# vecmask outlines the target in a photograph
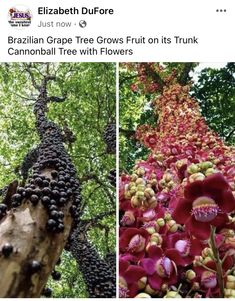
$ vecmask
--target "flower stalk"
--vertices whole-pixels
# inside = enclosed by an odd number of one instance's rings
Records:
[[[215,236],[216,228],[213,226],[211,226],[211,230],[210,241],[211,248],[213,252],[213,254],[215,261],[217,273],[217,279],[219,286],[220,294],[220,298],[224,298],[224,282],[223,275],[222,262],[220,258],[218,248],[216,247]]]

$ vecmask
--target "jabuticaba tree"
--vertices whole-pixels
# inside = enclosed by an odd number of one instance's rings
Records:
[[[94,247],[90,243],[87,238],[86,232],[87,222],[81,221],[73,232],[71,239],[71,245],[70,249],[72,254],[76,260],[78,264],[80,270],[82,271],[84,280],[86,284],[88,292],[90,298],[112,298],[116,297],[116,271],[115,267],[116,263],[116,257],[114,253],[112,262],[106,258],[102,258]]]
[[[71,235],[78,219],[102,219],[101,224],[108,230],[107,238],[103,229],[91,226],[88,234],[90,245],[95,244],[99,254],[106,255],[106,239],[112,251],[115,246],[115,193],[108,179],[109,171],[115,167],[115,157],[107,153],[103,133],[111,118],[115,120],[115,102],[109,101],[115,97],[115,64],[93,63],[66,63],[52,64],[34,63],[28,64],[20,63],[0,64],[0,93],[1,97],[0,112],[0,188],[0,236],[0,294],[4,297],[37,297],[41,295],[48,297],[87,297],[86,286],[83,280],[81,271],[77,269],[75,260],[69,253],[67,240],[71,241]]]
[[[1,272],[0,291],[1,297],[39,297],[42,290],[63,249],[71,229],[72,221],[76,216],[76,212],[80,204],[80,196],[79,183],[76,177],[76,171],[63,145],[64,137],[59,127],[53,122],[48,120],[46,116],[47,106],[48,102],[59,100],[54,96],[49,96],[47,92],[47,85],[49,81],[56,80],[56,76],[44,75],[41,83],[34,82],[35,87],[39,90],[39,95],[34,106],[34,112],[36,119],[36,127],[40,138],[40,142],[36,152],[32,157],[27,155],[22,166],[23,174],[27,179],[27,184],[24,186],[18,186],[16,192],[12,196],[9,210],[1,203],[1,208],[2,218],[0,224],[0,268]],[[32,167],[33,171],[30,177],[27,178],[28,169]],[[30,65],[28,70],[30,73]]]
[[[105,257],[106,258],[104,258],[112,272],[114,275],[116,272],[116,253],[107,253]]]
[[[164,297],[168,298],[235,297],[235,175],[235,147],[227,146],[219,136],[209,128],[201,114],[198,102],[190,94],[192,84],[189,73],[195,65],[190,63],[180,64],[178,68],[172,68],[172,64],[139,63],[137,64],[127,64],[122,67],[124,78],[136,78],[130,87],[133,92],[132,97],[143,100],[142,95],[150,95],[152,112],[156,114],[157,120],[155,125],[147,123],[137,126],[135,138],[148,149],[148,155],[146,159],[137,161],[130,174],[123,172],[120,178],[120,236],[119,291],[120,297]],[[121,122],[128,117],[127,112],[123,113],[127,106],[127,100],[120,111]]]
[[[103,137],[105,142],[107,146],[106,151],[110,154],[115,154],[116,152],[116,123],[112,122],[109,122],[105,128],[104,131]]]
[[[116,169],[112,169],[112,171],[111,169],[108,175],[108,179],[111,185],[115,187],[116,187]]]

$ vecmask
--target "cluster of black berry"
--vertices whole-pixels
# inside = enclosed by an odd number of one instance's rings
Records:
[[[81,238],[80,231],[83,231],[81,227],[78,227],[73,233],[72,237],[71,246],[71,251],[78,264],[79,268],[83,274],[84,281],[85,281],[90,298],[111,298],[116,296],[116,279],[115,274],[106,260],[101,258],[96,250],[88,241],[84,235],[83,241]]]
[[[112,171],[111,169],[108,175],[108,179],[112,186],[116,187],[116,169],[112,169]]]
[[[116,152],[116,124],[114,123],[109,123],[106,127],[103,134],[103,138],[106,144],[106,152],[110,154],[115,154]]]

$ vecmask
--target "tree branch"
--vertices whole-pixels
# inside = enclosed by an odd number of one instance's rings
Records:
[[[121,128],[119,128],[119,133],[124,135],[124,136],[128,138],[135,139],[135,131],[133,130],[129,130]]]
[[[127,76],[122,78],[119,82],[119,87],[121,87],[124,83],[125,81],[136,78],[139,76],[137,75],[130,75],[132,76]]]
[[[90,219],[83,220],[83,222],[88,223],[96,224],[98,221],[104,218],[115,214],[117,212],[114,210],[110,210],[112,211],[103,212]]]
[[[66,98],[65,96],[63,97],[50,96],[46,99],[50,102],[64,102]]]
[[[25,66],[25,69],[29,74],[31,78],[32,82],[33,85],[36,90],[40,91],[40,85],[37,84],[33,73],[32,74],[31,66],[32,68],[32,63],[28,63],[30,64],[25,64],[26,68]]]
[[[19,181],[15,180],[12,182],[7,186],[6,186],[0,190],[0,195],[3,195],[3,199],[2,204],[3,202],[6,206],[7,204],[7,210],[10,210],[12,206],[11,205],[12,201],[11,199],[12,197],[16,192],[18,184],[18,182]]]
[[[235,131],[235,128],[231,130],[229,134],[225,137],[225,141],[229,141],[229,140],[233,135]]]
[[[182,85],[186,85],[190,79],[189,74],[192,69],[192,68],[194,64],[195,63],[186,63],[185,62],[184,67],[181,73],[178,78],[178,83]]]
[[[162,92],[165,85],[165,82],[164,81],[158,73],[154,71],[146,64],[145,66],[146,72],[147,75],[151,77],[152,77],[153,81],[158,84],[158,89],[161,93]]]

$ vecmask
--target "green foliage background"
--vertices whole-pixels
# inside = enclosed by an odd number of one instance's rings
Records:
[[[107,179],[108,172],[115,167],[116,156],[105,154],[106,147],[102,137],[104,129],[110,119],[115,120],[115,109],[116,105],[115,96],[115,64],[111,63],[50,63],[50,73],[56,75],[57,81],[49,83],[48,95],[62,96],[66,94],[66,101],[62,103],[53,103],[49,105],[48,117],[62,127],[67,125],[76,137],[76,141],[71,145],[66,146],[68,151],[77,170],[78,176],[81,180],[84,209],[83,219],[90,219],[103,212],[115,210],[115,190]],[[39,141],[35,128],[35,118],[33,112],[33,106],[38,93],[33,87],[31,79],[27,72],[25,63],[0,64],[0,189],[16,178],[20,180],[19,167],[24,157],[30,149],[37,145]],[[53,297],[86,297],[86,289],[76,263],[68,252],[64,251],[62,258],[62,263],[57,270],[62,271],[62,280],[58,282],[48,281],[53,290]],[[89,239],[97,248],[102,257],[109,251],[115,251],[115,215],[102,219],[101,223],[109,229],[107,237],[103,229],[94,227],[89,233]],[[32,63],[31,68],[35,78],[39,84],[47,64],[40,63]],[[94,173],[98,179],[91,178]]]
[[[235,63],[228,63],[224,68],[205,68],[198,72],[197,70],[197,80],[193,82],[191,92],[192,96],[199,102],[202,114],[211,128],[216,131],[219,135],[227,144],[234,145],[235,139]],[[151,101],[156,98],[157,93],[144,93],[140,89],[135,92],[131,91],[131,85],[136,83],[137,79],[137,74],[136,70],[128,70],[125,65],[120,65],[120,89],[119,93],[120,97],[120,146],[119,144],[120,171],[130,172],[137,159],[145,159],[148,154],[148,150],[138,143],[131,134],[136,130],[137,125],[144,124],[148,124],[156,126],[158,117],[155,115],[151,106]],[[163,63],[165,68],[163,74],[164,77],[171,74],[173,69],[180,75],[184,67],[185,63]],[[189,79],[195,80],[196,68],[200,63],[194,63],[191,67],[191,71],[189,74]]]

